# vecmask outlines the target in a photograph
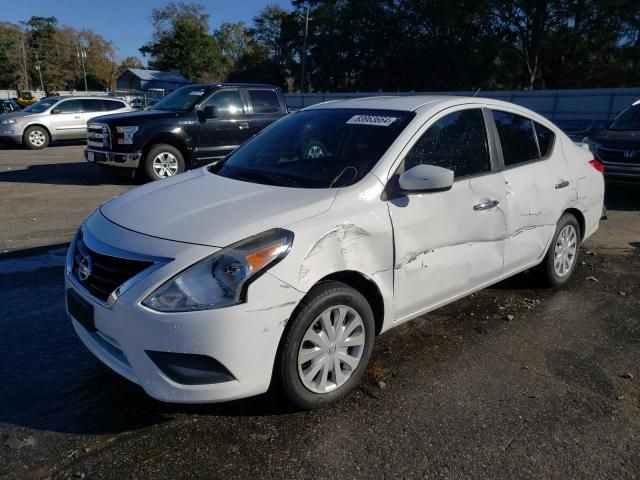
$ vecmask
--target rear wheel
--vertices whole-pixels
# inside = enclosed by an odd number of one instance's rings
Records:
[[[357,290],[338,282],[326,282],[315,287],[303,301],[284,336],[278,359],[276,374],[285,394],[291,402],[302,408],[309,409],[319,408],[334,402],[343,397],[355,387],[366,369],[374,343],[375,329],[372,310],[365,298]]]
[[[26,129],[23,138],[23,144],[28,148],[32,150],[37,150],[46,148],[50,142],[49,134],[44,128],[37,126],[31,126]]]
[[[176,175],[185,171],[185,162],[182,153],[176,148],[167,144],[159,144],[152,147],[147,154],[145,158],[144,166],[147,177],[152,180],[158,180]]]
[[[554,287],[559,286],[567,282],[571,276],[577,263],[580,243],[580,228],[577,219],[572,215],[567,213],[562,216],[557,225],[553,239],[545,257],[542,263],[535,268],[534,272],[544,285]]]

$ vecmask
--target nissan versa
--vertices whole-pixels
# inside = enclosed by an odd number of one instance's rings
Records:
[[[526,109],[508,103],[479,98],[415,96],[366,98],[319,104],[281,119],[236,150],[224,161],[134,189],[103,204],[85,220],[72,240],[66,264],[66,307],[78,336],[99,359],[157,399],[174,402],[217,402],[260,394],[276,383],[293,403],[304,408],[321,407],[342,397],[357,385],[368,363],[377,334],[526,269],[533,269],[538,278],[553,287],[567,283],[577,263],[580,243],[596,231],[603,209],[603,167],[588,150],[575,144],[548,120]]]

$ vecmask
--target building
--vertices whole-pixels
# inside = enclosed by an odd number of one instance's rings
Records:
[[[177,73],[152,70],[129,68],[118,77],[117,82],[117,91],[137,92],[154,91],[172,91],[178,88],[191,83],[190,81]]]

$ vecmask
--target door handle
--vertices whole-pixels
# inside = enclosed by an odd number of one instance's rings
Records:
[[[79,119],[82,117],[80,116],[74,116],[75,119]]]
[[[490,209],[495,208],[499,205],[499,201],[497,200],[491,200],[489,201],[474,205],[473,210],[476,211],[481,211]]]
[[[559,183],[555,185],[555,189],[561,189],[566,187],[569,186],[569,181],[564,180]]]
[[[249,123],[247,122],[239,122],[238,125],[240,130],[248,129],[249,127]]]

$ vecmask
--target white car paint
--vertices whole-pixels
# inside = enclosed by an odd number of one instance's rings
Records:
[[[560,218],[569,209],[584,219],[583,240],[596,231],[603,207],[604,178],[588,163],[593,157],[546,119],[525,108],[479,97],[410,97],[380,97],[323,103],[308,109],[365,108],[415,111],[416,115],[365,177],[347,188],[310,189],[261,185],[216,176],[204,168],[137,188],[102,205],[83,223],[84,232],[108,247],[168,260],[125,290],[112,305],[106,305],[85,290],[73,270],[73,244],[65,284],[93,306],[97,332],[89,332],[73,318],[74,328],[86,346],[101,360],[123,376],[141,385],[151,397],[171,402],[208,402],[229,400],[262,393],[268,389],[280,340],[294,309],[313,286],[329,275],[347,271],[354,272],[374,285],[384,303],[378,326],[379,333],[542,262]],[[434,122],[452,112],[472,108],[498,109],[523,115],[554,131],[555,143],[549,158],[454,181],[449,191],[413,194],[389,200],[384,197],[385,188],[411,147]],[[272,228],[285,228],[295,235],[287,255],[249,286],[246,302],[224,308],[173,313],[157,312],[141,303],[168,279],[226,246]],[[222,363],[236,378],[231,382],[201,385],[184,385],[171,380],[148,358],[147,350],[207,355]],[[481,210],[473,207],[492,202],[492,207]],[[566,181],[569,188],[555,188]]]

